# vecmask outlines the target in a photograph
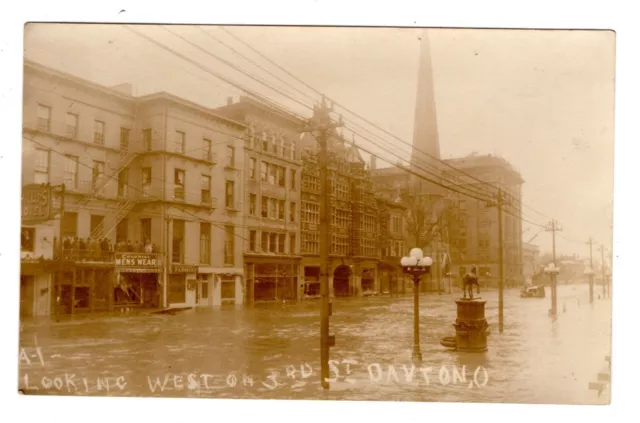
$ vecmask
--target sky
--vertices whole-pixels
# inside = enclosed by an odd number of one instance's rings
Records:
[[[569,31],[428,29],[438,126],[442,159],[477,154],[498,154],[513,164],[525,181],[523,188],[524,218],[540,225],[556,218],[563,230],[555,240],[558,253],[588,255],[587,238],[612,249],[615,37],[611,31]],[[230,95],[236,98],[246,91],[260,94],[308,118],[319,96],[241,43],[238,38],[312,87],[335,101],[346,122],[345,136],[356,130],[355,143],[390,163],[409,160],[413,131],[421,31],[413,28],[348,28],[143,26],[99,25],[30,24],[25,27],[25,58],[108,86],[131,82],[136,96],[163,90],[209,107],[223,106]],[[543,252],[551,250],[551,235],[530,223],[523,223],[524,242],[538,234],[534,241]],[[359,119],[353,112],[396,136],[390,136]],[[238,72],[238,68],[255,76],[255,80]],[[167,51],[140,34],[174,51]],[[279,92],[264,86],[262,80]]]

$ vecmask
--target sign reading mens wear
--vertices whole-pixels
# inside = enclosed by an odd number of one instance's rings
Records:
[[[157,253],[115,253],[115,269],[121,272],[142,273],[159,273],[161,270],[161,263]]]
[[[189,265],[172,265],[171,272],[171,273],[176,274],[182,273],[185,274],[193,274],[197,273],[197,266]]]
[[[52,219],[52,190],[50,185],[46,184],[29,184],[22,187],[22,224],[34,224],[43,222]]]

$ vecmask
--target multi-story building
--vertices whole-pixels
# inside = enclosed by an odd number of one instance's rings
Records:
[[[341,136],[330,137],[328,149],[329,209],[329,229],[331,237],[331,243],[329,247],[329,283],[330,295],[341,296],[361,295],[370,291],[375,292],[379,291],[380,225],[376,200],[370,173],[355,144],[347,144]],[[301,203],[301,251],[305,294],[311,296],[319,294],[320,260],[319,254],[320,244],[320,204],[321,196],[320,173],[317,158],[318,148],[313,137],[302,138],[303,161]]]
[[[227,106],[217,109],[220,113],[242,122],[247,126],[243,154],[245,162],[244,195],[244,261],[246,280],[247,302],[299,299],[303,292],[300,282],[300,198],[302,162],[298,145],[302,123],[297,117],[243,96],[237,103],[231,100]]]
[[[498,275],[498,227],[497,208],[489,207],[487,203],[451,190],[441,189],[434,197],[434,202],[441,201],[442,218],[438,224],[443,227],[437,231],[438,235],[429,246],[421,246],[427,254],[432,254],[436,267],[443,261],[443,253],[450,259],[449,271],[454,275],[463,276],[472,266],[477,266],[483,284],[496,284]],[[440,166],[441,177],[439,182],[458,191],[470,191],[459,187],[464,187],[483,194],[488,199],[497,192],[497,188],[501,187],[506,194],[508,206],[504,207],[503,220],[504,273],[506,284],[515,287],[523,282],[522,261],[521,188],[523,181],[519,173],[504,159],[489,155],[484,156],[472,155],[463,158],[444,160],[450,167]],[[378,192],[397,192],[412,189],[412,175],[401,167],[377,169],[374,176]],[[412,241],[412,234],[406,233],[408,242]]]
[[[244,299],[241,232],[244,158],[241,153],[229,160],[232,151],[242,150],[245,125],[201,106],[163,92],[141,97],[132,97],[130,85],[109,88],[27,61],[24,66],[23,185],[48,182],[55,187],[64,186],[65,192],[54,199],[57,220],[48,223],[54,226],[52,243],[58,265],[55,281],[50,288],[52,302],[58,312],[109,310],[120,307],[170,307],[220,304],[225,301],[241,304]],[[224,157],[224,164],[218,164],[218,157]]]
[[[527,243],[523,243],[522,246],[523,252],[522,256],[523,270],[523,276],[526,281],[532,282],[534,276],[539,272],[541,264],[540,261],[540,253],[538,245]]]

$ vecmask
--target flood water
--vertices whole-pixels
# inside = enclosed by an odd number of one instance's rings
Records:
[[[189,311],[173,315],[145,315],[86,319],[56,323],[24,324],[21,330],[21,361],[18,387],[29,394],[298,399],[436,401],[590,404],[609,403],[608,391],[600,396],[588,388],[604,365],[604,357],[611,354],[611,301],[597,298],[589,305],[587,285],[561,285],[558,289],[558,318],[549,318],[550,294],[544,299],[520,299],[518,290],[505,290],[504,333],[498,331],[497,291],[483,292],[481,297],[487,301],[486,315],[491,328],[488,353],[479,354],[450,352],[439,344],[441,337],[454,335],[455,300],[460,294],[426,294],[421,296],[420,336],[423,363],[412,369],[413,304],[411,295],[400,298],[379,297],[335,299],[330,332],[336,335],[336,344],[330,353],[340,374],[327,392],[319,384],[319,301],[214,310]]]

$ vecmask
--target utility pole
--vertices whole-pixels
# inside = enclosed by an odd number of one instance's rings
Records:
[[[487,207],[496,207],[498,214],[498,259],[499,281],[499,331],[501,334],[504,330],[504,257],[503,234],[503,206],[506,205],[503,189],[499,188],[496,196],[496,200],[488,203]]]
[[[556,262],[556,246],[555,242],[556,232],[562,231],[562,228],[558,226],[557,221],[553,220],[546,226],[545,230],[552,233],[552,254],[554,267],[558,268],[557,267]],[[551,279],[552,307],[551,312],[553,316],[557,316],[557,278],[555,273],[551,273]]]
[[[591,273],[589,276],[589,302],[593,304],[594,298],[593,273],[593,240],[590,236],[588,243],[590,248],[590,267]]]
[[[328,142],[330,134],[338,127],[342,126],[342,117],[338,123],[332,121],[330,113],[334,110],[331,106],[327,106],[324,96],[320,106],[314,106],[314,113],[303,132],[311,132],[319,143],[319,164],[321,188],[320,223],[319,227],[320,235],[320,283],[321,305],[321,332],[320,336],[321,362],[321,384],[324,389],[329,389],[329,379],[330,375],[329,366],[329,348],[335,346],[335,335],[329,335],[329,318],[333,312],[330,300],[329,279],[330,266],[329,249],[331,242],[331,237],[329,223],[330,215],[329,204],[328,159]]]
[[[58,251],[58,274],[56,279],[55,294],[55,311],[56,321],[60,320],[59,319],[61,300],[61,290],[62,280],[64,273],[64,253],[63,230],[63,225],[65,210],[65,200],[66,188],[64,183],[62,183],[60,191],[60,223],[59,228]],[[73,304],[71,306],[73,310]]]

